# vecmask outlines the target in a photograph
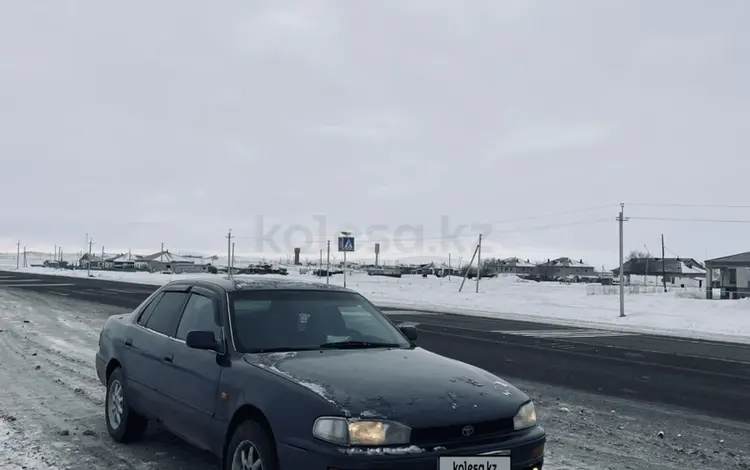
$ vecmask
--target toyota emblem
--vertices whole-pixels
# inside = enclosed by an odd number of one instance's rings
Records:
[[[471,425],[467,425],[463,427],[461,432],[464,437],[468,437],[471,436],[474,432],[474,427]]]

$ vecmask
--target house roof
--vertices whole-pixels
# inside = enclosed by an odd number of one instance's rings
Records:
[[[737,254],[706,260],[705,263],[707,267],[718,267],[722,265],[729,266],[750,267],[750,252],[745,252]]]
[[[593,266],[586,263],[584,263],[582,259],[578,261],[571,259],[567,257],[563,257],[539,264],[539,266],[556,266],[573,267],[577,267],[594,268]]]
[[[124,253],[112,259],[113,262],[130,262],[143,261],[142,257],[138,255],[135,255],[131,253]]]
[[[143,256],[141,259],[144,261],[158,261],[166,263],[176,263],[195,264],[195,259],[187,258],[172,254],[168,250],[164,250],[151,255]]]
[[[100,262],[102,258],[100,254],[92,253],[90,257],[91,261],[94,262]],[[110,253],[110,254],[105,253],[104,255],[104,259],[105,261],[109,261],[119,255],[115,253],[115,254]],[[88,260],[89,258],[89,253],[85,253],[81,256],[80,260]]]
[[[532,263],[527,260],[523,260],[517,257],[511,257],[502,260],[498,263],[501,265],[510,265],[518,267],[535,267],[536,265]]]
[[[625,262],[623,266],[625,275],[653,275],[657,276],[662,274],[675,275],[701,275],[705,274],[705,268],[698,262],[694,259],[690,258],[634,258]],[[612,273],[619,274],[619,268],[612,269]]]

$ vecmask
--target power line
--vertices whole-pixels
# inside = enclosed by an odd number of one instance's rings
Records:
[[[593,218],[569,222],[532,226],[521,227],[490,232],[490,237],[496,234],[517,233],[522,233],[534,231],[540,231],[575,226],[596,224],[606,222],[611,222],[610,218]],[[360,242],[375,242],[387,240],[391,242],[437,241],[467,239],[472,239],[477,236],[473,233],[453,236],[427,236],[401,237],[391,238],[379,236],[367,237],[361,235],[364,239]],[[319,234],[310,241],[316,243],[325,244],[327,241],[324,234]],[[250,237],[232,237],[247,240],[265,240],[264,238]],[[331,234],[337,237],[338,234]]]
[[[715,219],[687,218],[658,217],[647,217],[631,216],[630,219],[641,220],[673,221],[686,222],[693,222],[716,223],[737,223],[741,224],[746,223],[750,223],[750,220]]]
[[[750,209],[750,205],[739,205],[717,204],[700,204],[678,203],[659,203],[637,202],[629,202],[628,205],[640,206],[663,207],[675,207],[698,208],[719,208],[742,209]]]
[[[498,224],[504,224],[527,220],[532,220],[562,216],[603,209],[618,207],[620,204],[604,204],[563,211],[533,215],[507,219],[491,222],[492,225]],[[476,234],[469,235],[447,236],[400,238],[394,240],[412,240],[416,239],[427,240],[434,240],[453,239],[467,237],[474,238]],[[341,232],[334,232],[332,233],[318,233],[314,235],[317,243],[325,243],[329,237],[334,238],[339,236]],[[591,222],[589,221],[580,221],[582,222],[565,223],[539,227],[529,227],[528,230],[536,230],[549,227],[552,228]],[[236,236],[233,238],[244,240],[263,240],[266,238],[260,237]],[[493,233],[507,233],[527,230],[527,228],[522,227],[499,232],[493,230]],[[604,221],[610,219],[600,219]]]
[[[619,207],[619,204],[606,204],[587,207],[576,209],[550,213],[507,219],[494,222],[492,224],[502,224],[526,220],[530,220],[574,214],[602,209],[610,209],[614,207]]]
[[[512,233],[551,229],[558,228],[562,228],[572,226],[587,225],[591,225],[606,222],[611,222],[611,218],[597,218],[595,219],[589,219],[563,223],[528,227],[523,227],[516,229],[511,229],[499,231],[493,231],[491,235],[506,233]]]

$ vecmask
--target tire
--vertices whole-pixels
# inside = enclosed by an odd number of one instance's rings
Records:
[[[224,463],[224,470],[246,470],[240,466],[234,466],[235,463],[239,463],[240,455],[240,451],[249,444],[255,449],[254,455],[261,458],[263,470],[279,470],[278,463],[278,459],[270,437],[260,424],[254,421],[244,421],[235,431],[228,447]]]
[[[127,400],[127,388],[122,369],[119,367],[112,372],[107,381],[107,390],[105,398],[105,416],[107,429],[109,434],[114,441],[124,443],[135,441],[142,437],[148,425],[148,421],[131,408]],[[119,400],[121,412],[119,415],[119,423],[116,417],[117,413],[110,412],[116,402],[115,395],[119,395],[122,398]]]

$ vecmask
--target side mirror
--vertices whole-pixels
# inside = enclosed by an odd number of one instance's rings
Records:
[[[212,331],[201,331],[195,330],[193,331],[189,331],[186,338],[186,344],[189,348],[213,351],[217,350],[218,344],[214,334]]]
[[[413,342],[417,340],[418,336],[418,332],[417,328],[413,325],[399,325],[399,329],[409,340]]]

